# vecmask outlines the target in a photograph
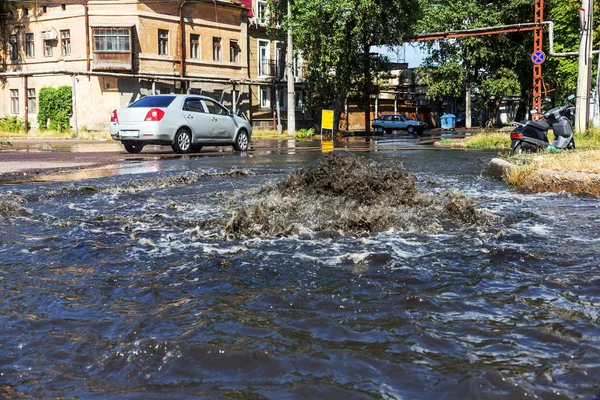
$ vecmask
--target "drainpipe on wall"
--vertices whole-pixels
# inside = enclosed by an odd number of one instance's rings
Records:
[[[73,125],[73,129],[75,137],[79,136],[78,135],[77,109],[76,83],[76,75],[71,75],[72,81],[72,103]]]
[[[180,19],[179,24],[180,46],[180,78],[184,78],[186,73],[186,53],[185,55],[186,48],[185,33],[184,24],[183,9],[186,3],[186,0],[182,0],[179,10],[179,17]],[[182,81],[182,85],[181,92],[186,94],[187,88],[183,87],[187,85],[186,81]]]
[[[85,22],[86,52],[86,72],[90,72],[91,68],[90,57],[90,45],[89,18],[89,14],[88,1],[86,0],[84,4],[84,18]]]
[[[25,97],[24,95],[25,100],[24,105],[24,128],[25,136],[27,136],[29,132],[28,126],[29,124],[29,109],[28,105],[29,101],[28,94],[28,77],[24,75],[23,80],[24,91]]]

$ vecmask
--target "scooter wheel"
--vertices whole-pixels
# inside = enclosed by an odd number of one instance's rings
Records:
[[[521,142],[519,142],[512,148],[511,149],[511,155],[517,155],[525,153],[523,146]]]

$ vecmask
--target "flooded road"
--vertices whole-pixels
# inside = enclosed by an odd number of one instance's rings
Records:
[[[485,175],[485,167],[495,153],[420,149],[412,143],[384,139],[376,144],[363,140],[339,148],[353,150],[349,161],[333,162],[316,147],[283,142],[240,155],[132,159],[115,166],[107,176],[69,182],[29,182],[0,186],[0,398],[249,398],[443,399],[490,398],[594,399],[600,392],[600,208],[597,199],[548,194],[522,194]],[[339,165],[353,165],[351,175]],[[290,229],[269,229],[288,224]]]

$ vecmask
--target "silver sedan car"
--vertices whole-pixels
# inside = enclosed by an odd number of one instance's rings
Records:
[[[115,110],[111,113],[110,132],[112,138],[121,142],[129,153],[140,153],[144,146],[149,144],[170,145],[174,152],[183,154],[200,151],[203,145],[232,145],[235,151],[244,151],[248,150],[252,132],[251,126],[246,120],[234,115],[222,105],[213,99],[203,96],[183,95],[154,95],[141,98],[127,107]]]

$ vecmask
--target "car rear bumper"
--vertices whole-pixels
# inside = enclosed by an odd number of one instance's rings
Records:
[[[162,133],[161,125],[155,122],[145,122],[134,125],[125,125],[114,122],[110,124],[110,134],[112,139],[122,141],[122,140],[141,141],[153,141],[172,142],[173,139],[171,135]]]

